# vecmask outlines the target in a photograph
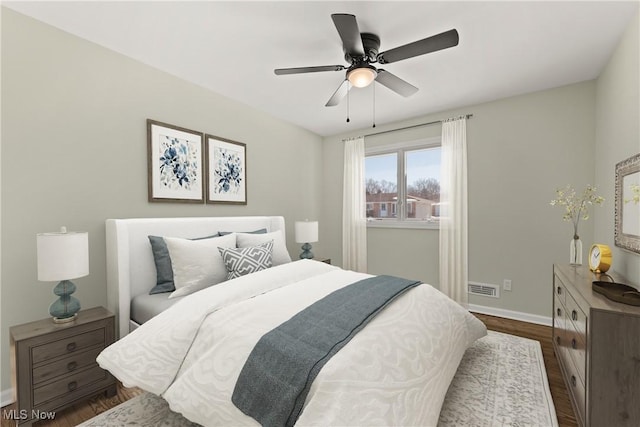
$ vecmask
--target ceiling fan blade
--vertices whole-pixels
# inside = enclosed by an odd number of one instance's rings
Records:
[[[457,30],[453,29],[412,43],[410,43],[378,54],[377,58],[378,62],[382,64],[391,63],[421,55],[452,47],[458,45],[459,37]]]
[[[397,93],[405,97],[409,97],[418,91],[419,89],[402,79],[387,71],[383,69],[378,69],[378,73],[375,81],[387,87]]]
[[[339,104],[341,100],[345,97],[350,87],[350,83],[345,79],[331,97],[325,105],[327,107],[331,106],[335,106]]]
[[[344,52],[353,58],[358,57],[363,57],[365,54],[361,36],[355,16],[350,14],[332,14],[331,17],[342,40]]]
[[[331,65],[329,66],[321,66],[303,67],[289,68],[275,69],[274,72],[277,75],[297,74],[304,73],[320,72],[329,71],[340,71],[345,69],[345,67],[341,65]]]

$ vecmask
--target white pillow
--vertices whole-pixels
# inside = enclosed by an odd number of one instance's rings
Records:
[[[170,298],[187,295],[227,280],[227,270],[217,247],[236,248],[236,234],[201,240],[193,240],[178,238],[164,237],[171,260],[174,276],[174,282],[176,290],[171,293]]]
[[[274,243],[272,259],[272,265],[275,266],[291,262],[291,258],[289,254],[281,231],[278,230],[273,232],[260,234],[236,233],[237,237],[237,247],[242,248],[256,246],[269,241],[273,240]]]

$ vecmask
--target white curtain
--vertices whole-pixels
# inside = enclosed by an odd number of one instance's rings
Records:
[[[467,155],[466,132],[466,117],[446,120],[442,127],[441,156],[442,154],[441,185],[440,254],[440,290],[458,303],[466,307],[468,303],[468,218],[467,195]]]
[[[364,136],[344,141],[344,166],[343,189],[343,268],[361,272],[367,272],[366,208],[365,181],[365,171]]]

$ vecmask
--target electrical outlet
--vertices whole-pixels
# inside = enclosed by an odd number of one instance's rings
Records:
[[[504,279],[503,282],[503,289],[506,291],[511,291],[512,289],[511,284],[512,286],[512,283],[510,279]]]

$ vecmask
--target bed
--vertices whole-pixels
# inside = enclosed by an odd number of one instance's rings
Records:
[[[216,246],[220,242],[232,246],[225,236],[246,251],[265,253],[283,251],[285,225],[282,217],[227,217],[107,220],[108,300],[118,319],[120,340],[101,353],[97,362],[116,376],[126,386],[136,386],[163,400],[170,409],[194,423],[208,425],[286,425],[434,425],[468,419],[482,413],[478,408],[484,406],[484,421],[493,420],[504,404],[495,399],[487,408],[487,383],[470,367],[458,373],[458,367],[466,352],[486,336],[486,329],[480,321],[431,286],[417,282],[353,272],[312,260],[285,261],[282,257],[269,268],[230,279],[187,295],[177,295],[142,325],[131,317],[132,300],[153,288],[158,279],[149,236],[163,236],[173,257],[178,244],[193,247],[200,245]],[[298,361],[289,358],[299,350],[290,346],[290,341],[263,341],[269,336],[290,338],[281,328],[302,315],[321,317],[302,318],[304,334],[324,319],[323,312],[344,305],[351,314],[349,292],[363,285],[369,300],[381,292],[387,292],[353,334],[348,327],[328,325],[323,331],[346,330],[351,335],[338,346],[329,343],[331,356],[307,361],[312,368],[301,381],[290,372],[298,371]],[[532,399],[522,399],[508,412],[516,424],[558,425],[542,368]],[[485,356],[503,359],[498,347],[484,348]],[[263,418],[266,412],[282,412],[284,418]],[[266,367],[275,356],[288,362]],[[278,249],[272,246],[275,242],[268,237],[278,236]],[[444,402],[448,391],[455,394],[446,398],[455,403]],[[453,383],[454,376],[465,378]],[[234,251],[222,248],[220,254]],[[176,292],[180,289],[176,274]],[[205,237],[207,241],[190,240]]]
[[[227,231],[253,231],[263,229],[269,232],[281,231],[284,242],[286,238],[284,217],[278,216],[250,216],[246,217],[202,217],[107,219],[106,224],[107,279],[107,306],[116,316],[117,335],[120,339],[139,326],[140,322],[131,317],[131,303],[137,297],[150,297],[151,303],[155,305],[154,315],[174,304],[177,299],[168,299],[166,294],[149,295],[149,291],[156,285],[157,275],[154,257],[148,236],[166,236],[184,238],[197,238]],[[143,316],[149,318],[149,313]]]

